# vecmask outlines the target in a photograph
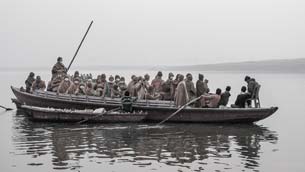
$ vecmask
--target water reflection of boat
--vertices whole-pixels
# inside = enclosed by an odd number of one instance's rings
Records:
[[[122,106],[120,99],[103,98],[99,97],[87,96],[63,95],[50,92],[34,92],[34,94],[30,94],[19,90],[18,88],[11,87],[18,101],[14,101],[19,109],[21,105],[24,104],[31,106],[46,107],[60,108],[75,109],[91,109],[104,108],[108,110]],[[278,107],[272,107],[270,108],[186,108],[179,112],[179,114],[174,116],[167,121],[170,122],[231,122],[246,122],[246,123],[258,121],[264,119],[268,117],[277,111]],[[137,111],[147,112],[145,119],[145,121],[154,122],[159,122],[165,119],[170,115],[175,112],[178,108],[174,106],[172,102],[168,101],[157,101],[139,100],[134,103],[133,108]]]
[[[55,124],[51,126],[46,123],[34,123],[23,119],[21,120],[16,120],[14,128],[16,130],[14,138],[19,150],[30,155],[37,155],[52,154],[52,160],[54,168],[76,168],[70,163],[80,161],[80,159],[90,162],[93,160],[97,163],[106,163],[110,164],[114,162],[129,163],[136,165],[162,163],[171,166],[190,168],[201,167],[205,168],[211,165],[234,169],[237,168],[255,169],[259,168],[260,155],[263,154],[262,149],[262,143],[276,143],[278,138],[276,133],[258,125],[252,125],[240,124],[236,125],[188,124],[172,124],[161,127],[153,127],[148,125],[124,124],[110,124],[96,125],[92,124],[83,126],[75,125]],[[239,159],[239,167],[229,163],[232,157]],[[14,117],[17,118],[23,118],[22,114]]]

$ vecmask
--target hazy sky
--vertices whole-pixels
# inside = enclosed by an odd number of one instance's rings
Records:
[[[165,65],[202,64],[254,60],[300,58],[305,57],[305,0],[300,0],[81,0],[0,0],[0,47],[1,67],[8,66],[52,66],[59,55],[63,57],[67,66],[91,20],[95,21],[75,61],[75,65],[134,65],[148,64],[157,65]]]

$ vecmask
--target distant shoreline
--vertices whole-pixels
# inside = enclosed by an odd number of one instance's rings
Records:
[[[149,65],[141,66],[126,66],[122,65],[118,66],[107,65],[99,66],[96,65],[92,66],[84,66],[72,67],[71,71],[80,70],[93,70],[107,71],[124,70],[128,71],[131,70],[135,70],[158,71],[190,71],[213,72],[220,72],[243,73],[305,73],[305,58],[299,58],[301,59],[283,60],[275,60],[257,61],[253,61],[230,63],[207,64],[203,65],[169,66],[162,65],[158,66]],[[43,67],[0,67],[0,71],[44,71],[51,70],[52,66],[47,67]]]

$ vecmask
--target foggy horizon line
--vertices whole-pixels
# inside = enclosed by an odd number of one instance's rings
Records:
[[[153,70],[156,68],[176,68],[183,67],[188,68],[186,67],[200,66],[204,66],[223,65],[228,65],[250,63],[270,62],[280,62],[291,61],[304,60],[305,62],[305,57],[301,58],[287,59],[278,59],[258,60],[249,60],[234,62],[222,62],[203,64],[190,64],[182,65],[178,64],[168,65],[163,64],[157,65],[146,65],[148,64],[142,65],[137,64],[133,65],[129,64],[123,65],[124,64],[116,65],[111,64],[107,65],[103,64],[103,65],[90,64],[84,65],[71,66],[71,69],[80,69],[89,68],[91,67],[96,69],[97,68],[102,67],[109,68],[113,67],[117,69],[118,68],[128,68],[132,67],[137,69],[148,68],[148,70]],[[40,70],[44,69],[44,70],[49,68],[51,69],[55,63],[48,66],[21,66],[0,66],[0,70],[18,70],[31,69],[40,69]],[[64,63],[66,67],[67,66],[69,65]]]

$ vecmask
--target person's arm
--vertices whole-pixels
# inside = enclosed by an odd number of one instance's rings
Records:
[[[46,88],[46,86],[45,81],[42,81],[42,90],[43,92]]]

